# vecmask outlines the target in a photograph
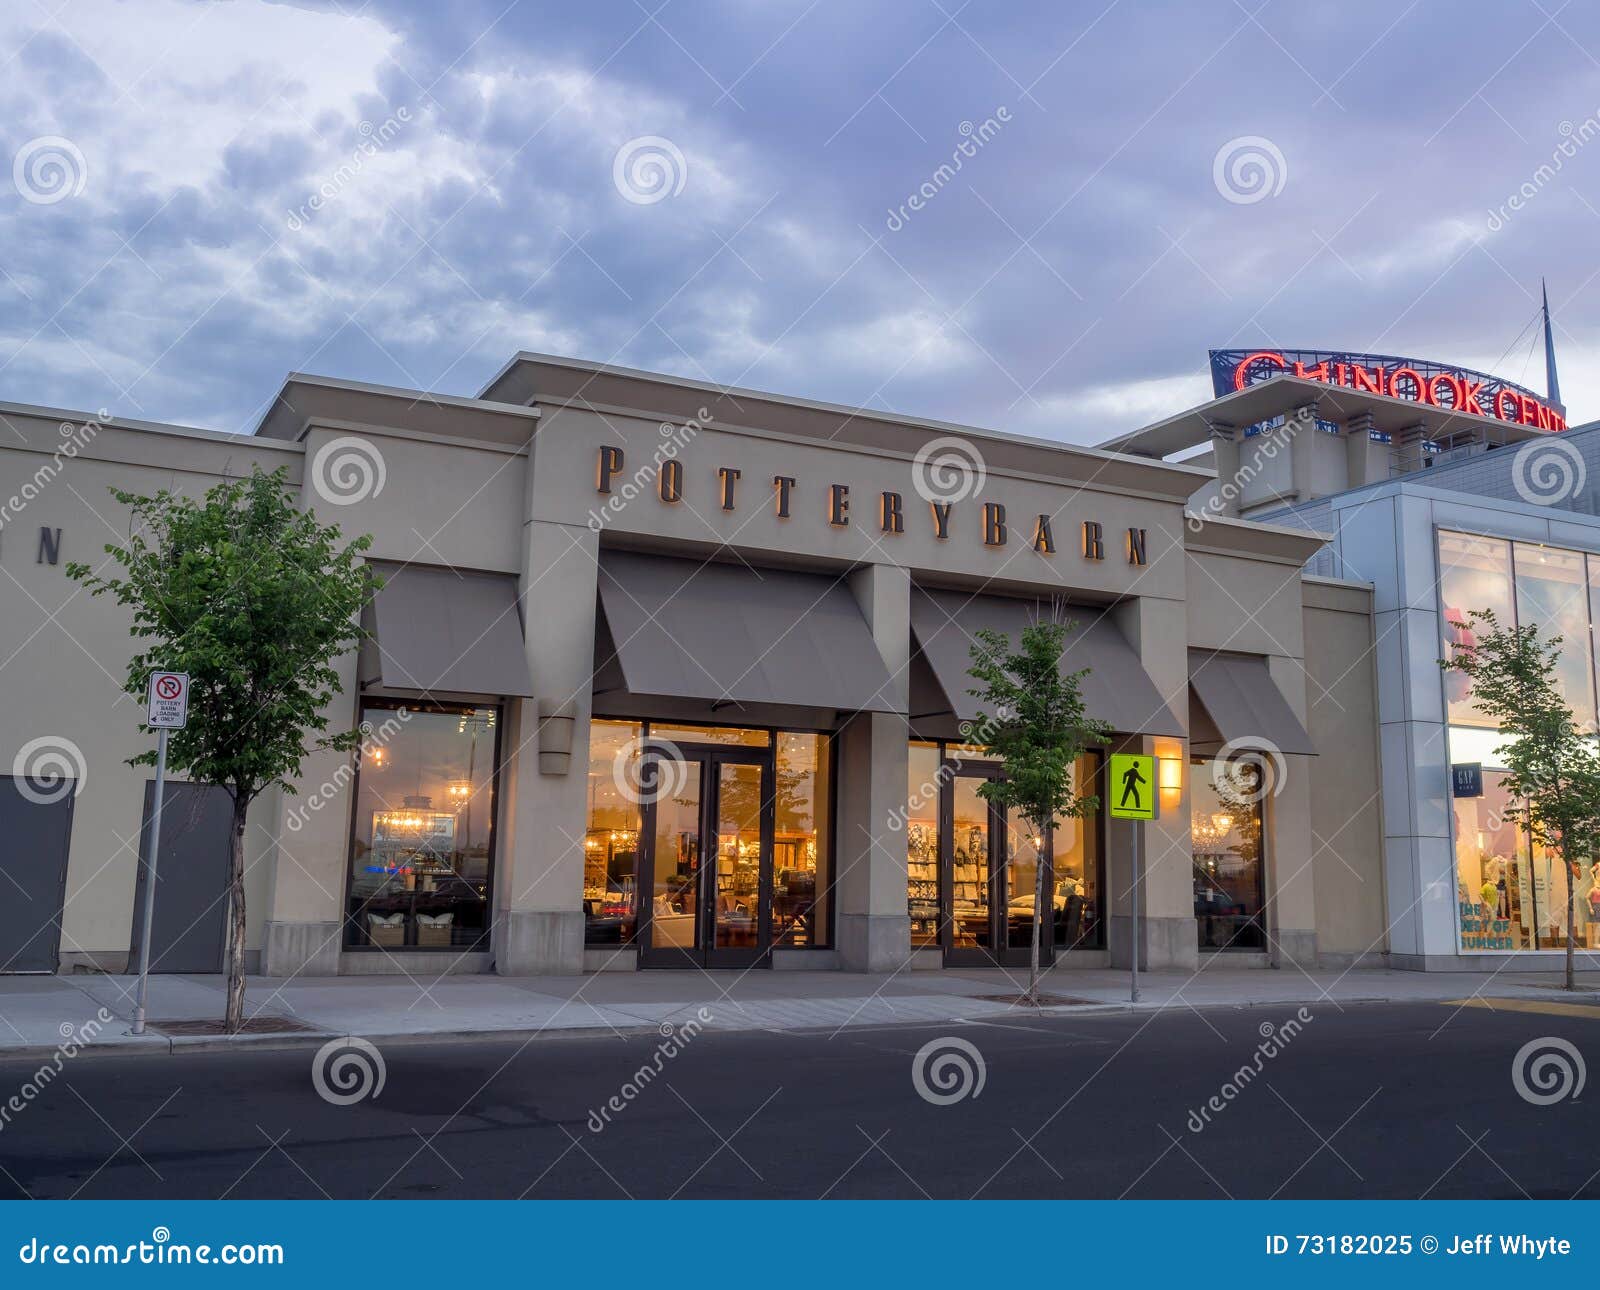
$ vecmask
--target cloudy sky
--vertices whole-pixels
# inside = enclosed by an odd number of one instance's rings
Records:
[[[473,395],[517,349],[540,350],[1076,441],[1095,441],[1209,397],[1206,348],[1264,344],[1379,350],[1463,363],[1543,388],[1542,362],[1528,345],[1541,274],[1548,277],[1571,420],[1600,416],[1600,11],[1560,0],[1210,3],[964,3],[960,0],[655,0],[267,3],[262,0],[17,0],[0,10],[0,136],[12,181],[0,191],[0,399],[249,431],[289,370]]]

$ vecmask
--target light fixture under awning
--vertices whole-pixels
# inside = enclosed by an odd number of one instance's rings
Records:
[[[363,676],[363,682],[390,689],[437,693],[487,694],[511,697],[532,697],[533,688],[518,610],[516,579],[509,575],[373,562],[373,569],[384,581],[371,606],[378,676]]]
[[[1262,740],[1282,754],[1315,755],[1317,748],[1271,677],[1265,658],[1191,650],[1189,656],[1190,682],[1195,699],[1201,704],[1224,743],[1260,748]]]
[[[776,704],[848,711],[894,711],[888,672],[848,584],[840,577],[792,570],[754,569],[742,565],[608,550],[600,554],[599,597],[628,693],[742,704]]]
[[[1066,638],[1062,669],[1069,672],[1090,669],[1081,683],[1087,714],[1110,724],[1117,733],[1183,737],[1185,732],[1131,647],[1102,608],[1066,606],[1060,615],[1074,625]],[[911,614],[912,632],[954,716],[961,721],[975,720],[983,705],[967,692],[977,684],[970,675],[971,649],[981,628],[999,631],[1018,644],[1023,627],[1055,613],[1049,602],[913,588]]]

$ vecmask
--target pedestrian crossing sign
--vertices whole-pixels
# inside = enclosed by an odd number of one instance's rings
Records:
[[[1142,820],[1155,820],[1158,816],[1158,802],[1154,756],[1133,754],[1113,754],[1110,759],[1108,794],[1109,814],[1115,818]]]

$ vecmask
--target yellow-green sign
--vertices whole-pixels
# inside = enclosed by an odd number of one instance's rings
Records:
[[[1113,754],[1110,759],[1110,766],[1108,786],[1109,812],[1112,817],[1125,819],[1152,820],[1157,818],[1157,790],[1155,760],[1153,756],[1130,754]]]

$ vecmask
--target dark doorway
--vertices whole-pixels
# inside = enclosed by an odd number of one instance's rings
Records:
[[[213,973],[222,971],[225,940],[232,799],[225,788],[170,780],[166,785],[161,824],[150,960],[151,972],[180,973]],[[139,867],[131,939],[130,966],[138,963],[147,885],[154,783],[146,783],[141,827]]]
[[[0,922],[0,973],[49,972],[57,971],[61,916],[64,906],[68,854],[76,784],[72,780],[39,781],[0,775],[0,904],[6,915]]]

